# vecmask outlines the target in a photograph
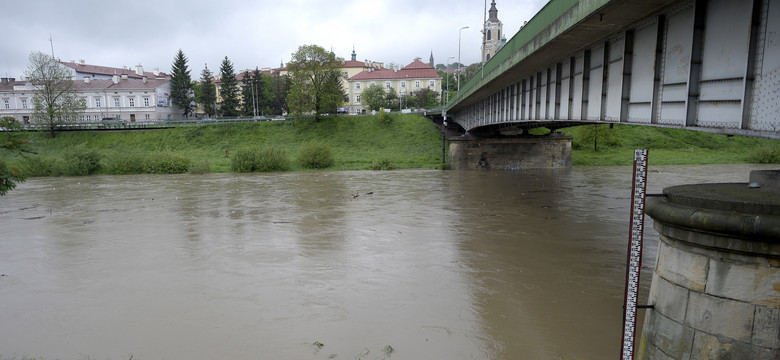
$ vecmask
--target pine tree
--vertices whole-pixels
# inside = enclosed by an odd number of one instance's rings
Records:
[[[200,90],[196,100],[202,107],[207,116],[211,117],[216,115],[216,88],[213,82],[213,76],[206,64],[206,66],[201,73],[201,79]]]
[[[256,101],[254,83],[255,80],[251,73],[247,70],[244,70],[242,78],[242,92],[241,109],[242,115],[247,116],[253,116],[256,108]]]
[[[187,64],[188,60],[180,48],[175,57],[172,65],[171,78],[171,98],[173,104],[182,110],[182,114],[186,119],[192,112],[193,108],[192,104],[193,98],[193,88],[190,73]]]
[[[220,69],[221,82],[220,93],[221,101],[219,111],[222,116],[235,116],[239,115],[239,109],[238,86],[232,62],[231,62],[226,55],[221,64]]]

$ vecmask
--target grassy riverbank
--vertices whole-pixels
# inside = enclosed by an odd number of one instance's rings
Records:
[[[326,145],[333,155],[333,165],[328,169],[339,170],[426,168],[441,168],[441,135],[437,128],[422,116],[394,114],[383,119],[378,116],[329,117],[319,122],[309,119],[250,123],[204,124],[159,130],[102,132],[62,132],[51,140],[46,133],[26,133],[31,149],[38,154],[13,155],[8,161],[29,176],[104,174],[194,172],[230,172],[232,159],[250,149],[273,149],[262,153],[285,157],[290,162],[286,170],[296,171],[307,170],[306,164],[298,160],[312,142]],[[640,126],[617,125],[610,129],[605,124],[598,127],[588,125],[561,130],[573,137],[573,157],[575,166],[583,165],[590,166],[628,165],[632,163],[634,149],[647,148],[651,150],[650,165],[683,164],[780,163],[780,141],[722,135],[700,132]],[[598,150],[594,150],[594,135],[597,139]]]
[[[666,128],[616,124],[611,130],[608,125],[588,125],[563,129],[562,132],[573,136],[573,165],[598,166],[631,165],[633,161],[633,149],[649,149],[649,164],[654,165],[718,164],[753,163],[780,163],[780,141],[738,136],[729,136],[704,132]],[[597,150],[594,149],[594,137],[597,137]]]

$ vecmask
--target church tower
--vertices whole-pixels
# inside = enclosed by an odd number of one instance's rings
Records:
[[[492,0],[489,12],[489,17],[484,25],[483,32],[482,63],[485,63],[499,50],[502,45],[502,37],[503,23],[497,18],[498,9],[497,11],[495,0]]]

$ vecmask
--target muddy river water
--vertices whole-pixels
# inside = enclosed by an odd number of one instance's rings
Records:
[[[0,199],[0,355],[2,359],[27,356],[54,359],[598,359],[619,357],[632,172],[631,167],[579,167],[567,170],[511,172],[495,171],[454,171],[318,172],[267,174],[153,175],[30,179]],[[747,182],[749,169],[769,168],[753,165],[683,166],[650,167],[647,193],[658,193],[666,186],[703,182]],[[646,297],[658,239],[647,218],[640,304]]]

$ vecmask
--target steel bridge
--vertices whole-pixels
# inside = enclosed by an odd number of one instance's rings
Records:
[[[780,139],[780,0],[552,0],[503,46],[445,107],[447,117],[472,134],[500,134],[542,126],[554,129],[591,123],[613,123],[680,128],[726,134]]]

